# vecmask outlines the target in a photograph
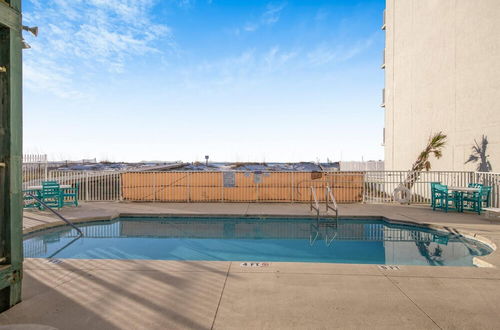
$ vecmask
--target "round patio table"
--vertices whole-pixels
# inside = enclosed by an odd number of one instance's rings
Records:
[[[464,211],[463,202],[463,197],[464,193],[469,193],[480,192],[480,188],[466,187],[455,187],[451,186],[453,187],[448,187],[448,190],[453,192],[459,195],[460,204],[456,206],[459,212],[463,212]]]

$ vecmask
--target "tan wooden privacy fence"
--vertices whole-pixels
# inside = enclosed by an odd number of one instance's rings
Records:
[[[363,201],[363,180],[364,176],[363,172],[335,173],[306,172],[170,172],[130,172],[122,174],[121,180],[122,194],[124,200],[137,201],[192,202],[310,202],[310,186],[316,187],[319,201],[324,201],[326,186],[329,185],[339,203],[354,203]]]

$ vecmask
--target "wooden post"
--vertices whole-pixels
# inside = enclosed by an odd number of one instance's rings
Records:
[[[23,258],[22,251],[22,193],[21,189],[22,183],[22,71],[21,0],[9,0],[0,2],[0,115],[2,119],[0,123],[0,181],[0,311],[6,310],[21,301],[22,267]]]

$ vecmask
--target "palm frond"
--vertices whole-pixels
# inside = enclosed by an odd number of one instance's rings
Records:
[[[484,171],[488,172],[491,171],[491,165],[488,160],[489,155],[487,155],[487,148],[489,143],[487,137],[483,134],[481,138],[481,143],[478,143],[476,139],[473,145],[471,154],[467,160],[464,164],[472,162],[477,163],[477,171]]]
[[[442,151],[440,150],[435,150],[433,153],[436,158],[439,159],[442,157]]]
[[[489,143],[487,138],[483,135],[482,138],[481,145],[481,149],[484,151],[482,152],[486,152],[486,151],[488,144]]]
[[[410,190],[420,175],[420,172],[424,170],[429,171],[431,168],[431,163],[429,159],[431,155],[438,159],[442,157],[442,150],[447,142],[447,135],[441,131],[430,136],[426,146],[423,151],[421,151],[416,160],[413,164],[411,170],[413,174],[408,176],[405,181],[404,185]]]
[[[470,162],[477,162],[479,159],[479,157],[474,155],[470,155],[468,160],[464,163],[466,164]]]

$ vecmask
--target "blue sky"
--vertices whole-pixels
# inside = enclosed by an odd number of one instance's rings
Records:
[[[294,161],[382,159],[383,111],[380,107],[383,72],[380,67],[385,35],[380,29],[385,0],[361,1],[308,0],[298,1],[171,0],[24,0],[24,24],[40,26],[39,38],[24,35],[32,48],[24,51],[24,152],[47,153],[52,160],[91,158],[116,161],[165,160],[197,161],[208,154],[213,161]]]

